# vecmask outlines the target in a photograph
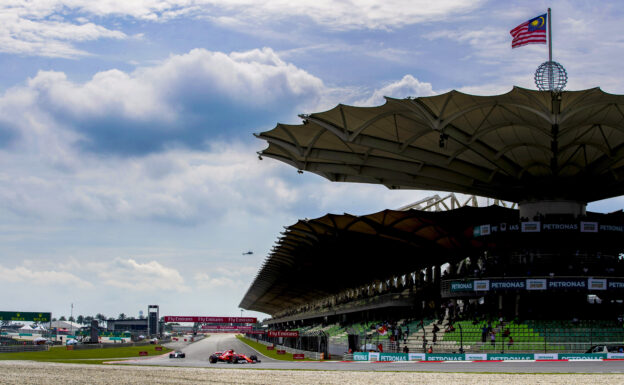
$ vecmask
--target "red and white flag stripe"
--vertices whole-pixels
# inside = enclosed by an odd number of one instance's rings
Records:
[[[528,21],[509,31],[513,38],[512,43],[512,48],[517,48],[529,44],[547,44],[546,30],[537,30],[529,32],[529,23]]]

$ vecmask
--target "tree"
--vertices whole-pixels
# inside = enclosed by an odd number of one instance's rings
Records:
[[[68,321],[73,322],[75,322],[75,318],[72,316],[70,316],[68,320]]]
[[[83,316],[82,315],[78,315],[77,319],[77,323],[82,324],[86,323],[85,322],[85,320]]]
[[[59,319],[59,321],[66,321],[67,320],[65,316],[61,316]]]
[[[84,319],[84,323],[90,325],[92,320],[94,320],[94,317],[90,316],[86,316]]]
[[[101,313],[97,313],[99,314],[96,314],[95,319],[99,321],[100,323],[101,326],[103,322],[106,322],[107,318],[106,316]]]
[[[120,313],[118,317],[119,320],[125,320],[126,318],[126,317],[125,313]]]

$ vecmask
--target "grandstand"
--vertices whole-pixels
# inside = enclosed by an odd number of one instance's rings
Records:
[[[388,98],[385,105],[365,108],[340,105],[326,112],[302,115],[303,125],[277,125],[273,130],[256,135],[269,145],[259,156],[276,159],[332,181],[383,184],[389,188],[449,191],[451,196],[418,202],[401,210],[387,210],[362,216],[328,214],[320,218],[301,220],[285,229],[239,305],[272,315],[265,323],[278,329],[313,328],[337,342],[346,340],[350,348],[361,348],[359,341],[383,341],[389,349],[423,349],[422,337],[439,351],[583,351],[598,343],[623,343],[622,317],[624,313],[624,214],[621,210],[607,214],[587,212],[587,202],[624,195],[624,96],[603,93],[599,88],[580,91],[533,91],[515,87],[510,93],[494,96],[473,96],[454,91],[436,96],[401,99]],[[493,205],[484,207],[460,207],[454,193],[473,194],[493,199]],[[411,326],[408,339],[389,338],[369,327],[373,325]],[[433,344],[433,327],[440,329]],[[442,207],[447,211],[430,210]]]

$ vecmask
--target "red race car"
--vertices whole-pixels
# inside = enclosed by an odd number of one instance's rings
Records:
[[[212,364],[219,362],[234,363],[234,364],[239,363],[259,363],[260,361],[255,355],[245,356],[247,355],[235,353],[233,350],[229,350],[221,352],[216,352],[209,357],[209,362]]]

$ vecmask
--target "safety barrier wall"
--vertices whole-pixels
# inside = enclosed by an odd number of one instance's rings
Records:
[[[593,359],[597,360],[602,359],[624,359],[624,353],[594,353],[590,354],[578,353],[511,353],[507,354],[479,353],[454,354],[436,353],[390,353],[368,352],[355,352],[347,357],[355,361],[479,361],[522,360],[566,360]]]
[[[125,347],[140,346],[155,345],[148,341],[142,341],[144,342],[122,343],[109,343],[87,344],[79,344],[73,345],[73,349],[76,350],[94,349],[101,348],[112,348]],[[171,342],[171,340],[161,340],[158,344],[164,343]]]
[[[289,353],[300,354],[304,354],[304,357],[307,358],[318,360],[320,360],[321,355],[317,352],[314,352],[296,349],[277,344],[275,345],[274,345],[276,350],[283,350]],[[262,344],[266,346],[273,346],[273,344],[269,342],[261,340],[254,340],[257,342]]]

